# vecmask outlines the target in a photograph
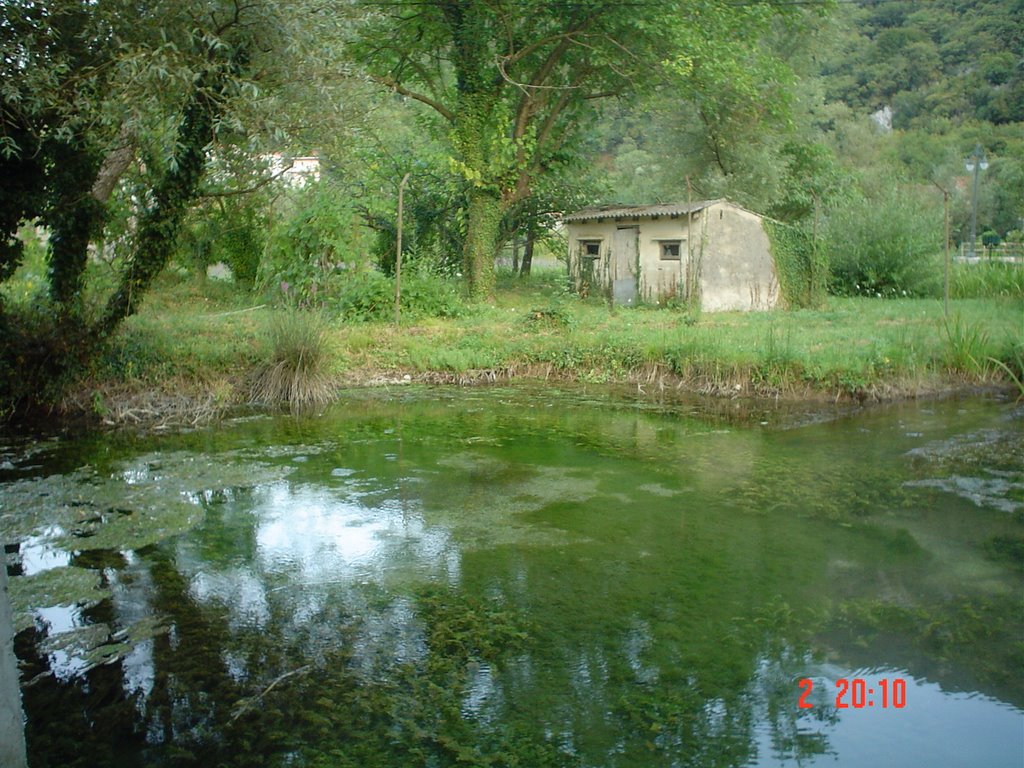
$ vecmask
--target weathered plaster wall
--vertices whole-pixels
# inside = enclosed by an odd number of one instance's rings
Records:
[[[701,270],[701,306],[703,311],[748,310],[765,310],[777,306],[779,298],[779,287],[768,238],[760,219],[753,213],[729,205],[717,204],[705,210],[707,234]]]
[[[644,220],[640,226],[640,255],[641,269],[640,292],[644,301],[654,302],[683,296],[686,273],[688,230],[688,220],[685,215],[678,218],[661,218],[654,220]],[[681,240],[681,257],[679,261],[662,261],[661,256],[661,243],[666,240]],[[694,215],[694,224],[696,229],[699,217]]]
[[[567,224],[569,269],[576,290],[594,295],[606,292],[610,283],[609,266],[609,257],[616,227],[614,222],[584,222]],[[580,240],[601,240],[600,259],[590,265],[580,257]]]

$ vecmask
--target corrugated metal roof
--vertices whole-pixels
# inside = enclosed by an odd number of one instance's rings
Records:
[[[565,223],[592,221],[602,219],[645,218],[655,218],[663,216],[679,216],[697,212],[719,202],[727,202],[722,199],[716,199],[686,203],[672,203],[638,206],[607,205],[586,208],[562,217]]]

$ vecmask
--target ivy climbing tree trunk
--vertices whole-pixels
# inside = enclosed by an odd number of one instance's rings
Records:
[[[212,141],[226,78],[223,72],[210,70],[199,78],[188,99],[177,135],[177,150],[163,178],[153,190],[153,201],[140,218],[136,245],[115,292],[111,295],[103,314],[93,330],[96,338],[103,338],[116,328],[118,324],[137,310],[147,289],[168,262],[175,246],[182,221],[190,205],[197,197],[206,162],[206,148]]]
[[[464,265],[471,299],[484,301],[493,297],[495,285],[495,273],[494,266],[499,230],[504,211],[500,198],[485,190],[475,189],[470,193],[467,219],[467,228],[464,257]]]
[[[104,209],[101,203],[91,196],[90,192],[98,167],[96,156],[87,146],[86,138],[76,135],[70,139],[57,142],[53,154],[53,187],[56,193],[52,204],[44,217],[44,222],[50,227],[49,258],[49,287],[51,299],[56,303],[61,320],[66,322],[80,316],[84,272],[88,259],[88,246],[93,236],[102,226]]]

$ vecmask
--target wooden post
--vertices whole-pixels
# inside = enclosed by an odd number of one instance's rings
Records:
[[[406,173],[400,183],[398,193],[397,224],[396,247],[395,284],[395,321],[396,327],[400,322],[401,271],[402,253],[402,237],[403,219],[404,189],[411,173]]]
[[[944,229],[945,241],[944,245],[945,263],[944,290],[944,314],[948,319],[949,313],[950,283],[951,260],[950,251],[950,223],[949,200],[949,192],[943,188],[944,200]]]
[[[685,283],[684,290],[684,301],[687,305],[688,310],[693,308],[690,305],[693,294],[693,289],[692,282],[694,278],[692,266],[692,241],[693,237],[692,226],[692,189],[690,176],[687,174],[685,178],[687,190],[687,251],[686,264],[684,278]]]
[[[933,180],[932,183],[943,193],[944,201],[944,254],[945,258],[944,271],[944,317],[949,318],[950,277],[951,265],[950,242],[950,222],[949,199],[949,191]]]
[[[808,272],[809,278],[807,303],[808,307],[818,308],[815,302],[815,294],[816,264],[818,256],[818,232],[819,210],[819,199],[816,193],[813,196],[813,207],[812,242],[810,260]]]

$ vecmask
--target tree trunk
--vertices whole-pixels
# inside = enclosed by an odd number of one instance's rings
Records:
[[[14,637],[12,612],[8,592],[6,565],[0,560],[0,766],[12,768],[25,768],[27,763],[23,724],[23,712],[21,703],[19,675],[13,644]]]
[[[532,261],[534,251],[535,237],[535,230],[531,222],[527,227],[526,237],[523,256],[519,274],[521,276],[529,276],[531,271]]]
[[[54,150],[54,186],[60,196],[42,218],[50,230],[48,276],[50,296],[57,305],[62,321],[80,315],[84,273],[88,259],[88,247],[93,236],[102,226],[104,207],[102,202],[88,194],[99,167],[95,156],[89,152],[82,138],[74,136],[57,144]]]
[[[464,259],[464,268],[468,283],[470,299],[477,301],[488,301],[493,298],[495,283],[494,263],[500,224],[504,211],[500,199],[486,190],[475,189],[470,192]]]

